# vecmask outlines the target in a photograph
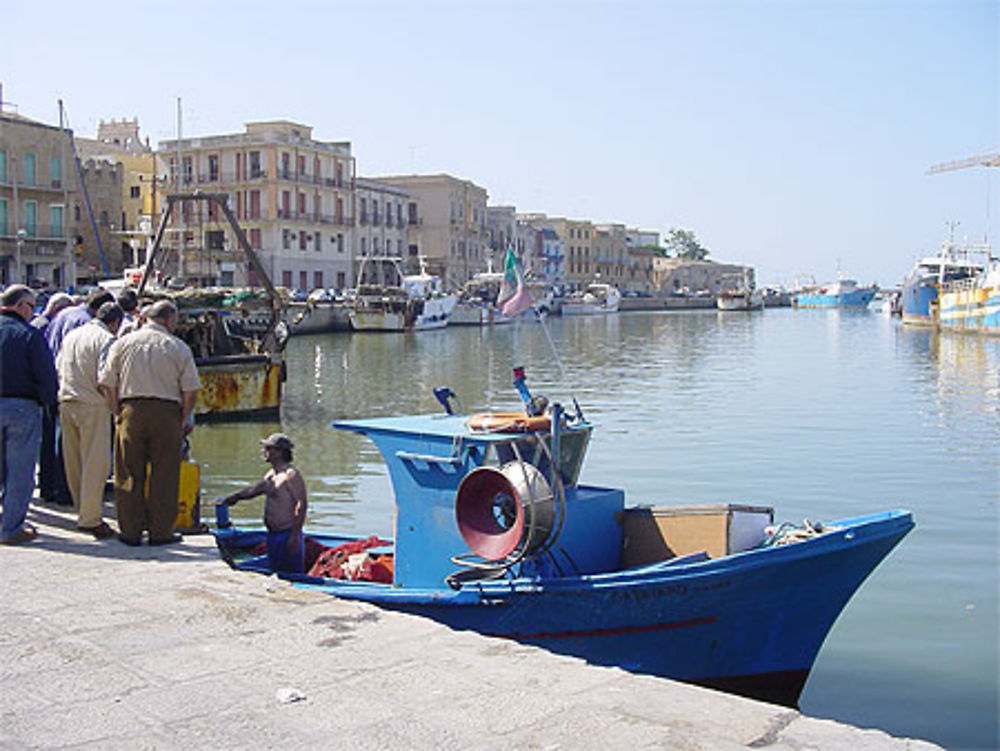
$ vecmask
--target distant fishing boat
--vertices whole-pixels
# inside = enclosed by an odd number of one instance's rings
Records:
[[[561,311],[563,316],[600,315],[618,312],[621,299],[621,294],[615,286],[604,283],[592,283],[587,286],[585,290],[570,295],[564,298],[561,305]]]
[[[366,257],[361,260],[356,291],[349,314],[351,328],[356,331],[389,332],[420,331],[445,327],[449,322],[457,301],[456,295],[444,291],[441,278],[428,273],[422,258],[420,274],[404,275],[401,259],[386,257]]]
[[[859,286],[855,279],[843,278],[835,282],[797,292],[793,298],[793,306],[807,308],[866,308],[878,290],[877,285]]]
[[[794,706],[826,635],[853,593],[914,525],[909,511],[893,511],[817,524],[774,525],[772,508],[725,504],[679,507],[626,507],[623,489],[582,484],[578,479],[593,429],[575,401],[572,414],[527,390],[522,369],[515,369],[514,381],[524,410],[464,415],[454,413],[450,388],[434,389],[444,413],[339,421],[333,427],[362,434],[374,442],[387,463],[395,497],[395,539],[311,535],[306,548],[314,551],[306,574],[278,574],[300,587],[432,618],[449,626],[530,644],[604,665],[697,683]],[[239,569],[270,575],[266,557],[257,552],[266,532],[226,527],[226,507],[221,505],[216,540],[224,558]]]
[[[983,270],[990,258],[990,246],[983,244],[969,244],[950,240],[943,243],[938,254],[919,259],[904,280],[901,297],[902,319],[905,324],[914,325],[935,326],[934,307],[937,303],[942,285],[974,278]]]
[[[458,294],[458,299],[451,317],[450,325],[472,325],[481,326],[502,325],[512,323],[516,318],[505,315],[497,302],[505,274],[493,270],[490,263],[486,271],[475,274],[472,279],[465,283]]]
[[[750,272],[746,270],[744,274],[740,275],[734,287],[720,291],[716,298],[717,308],[721,311],[753,311],[762,310],[764,306],[764,297],[762,291],[756,288],[750,276]]]

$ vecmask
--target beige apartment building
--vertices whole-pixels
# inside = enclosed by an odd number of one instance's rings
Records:
[[[489,237],[487,223],[487,191],[470,181],[443,174],[378,177],[374,181],[403,188],[410,194],[406,215],[408,230],[408,248],[406,256],[409,270],[414,271],[418,269],[417,258],[423,256],[430,272],[441,276],[447,288],[459,288],[475,274],[485,269],[489,250]]]
[[[406,259],[408,252],[408,234],[407,209],[410,195],[406,189],[383,182],[358,177],[356,181],[356,226],[354,230],[354,252],[356,261],[366,257],[392,257]]]
[[[0,280],[3,284],[26,283],[38,287],[64,287],[76,282],[75,258],[72,251],[75,228],[70,214],[75,186],[71,168],[72,156],[69,131],[18,115],[11,106],[0,101]]]
[[[247,123],[242,133],[162,141],[157,152],[167,166],[169,192],[225,193],[229,198],[229,205],[273,282],[287,288],[309,289],[348,286],[353,283],[353,232],[355,221],[355,162],[349,142],[329,142],[313,139],[311,126],[283,120]],[[187,203],[171,223],[174,246],[181,245],[182,258],[178,271],[187,283],[234,285],[258,282],[244,263],[235,237],[222,215],[207,204]]]
[[[594,256],[595,226],[591,220],[576,220],[559,217],[550,217],[544,214],[521,214],[518,218],[538,230],[552,230],[562,239],[564,258],[563,262],[564,274],[562,278],[569,289],[580,289],[599,279],[600,270]],[[607,246],[610,252],[610,241]]]
[[[593,229],[593,236],[591,249],[595,280],[615,285],[622,291],[631,290],[630,260],[626,240],[626,227],[622,224],[596,224]]]

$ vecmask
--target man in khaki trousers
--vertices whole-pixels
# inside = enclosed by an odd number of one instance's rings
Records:
[[[103,496],[111,459],[111,411],[109,402],[97,383],[99,366],[108,351],[123,320],[123,309],[114,302],[105,302],[91,321],[70,331],[63,340],[56,362],[59,379],[59,393],[63,457],[67,484],[78,515],[78,530],[92,533],[97,540],[113,537],[114,531],[103,519]]]
[[[193,411],[200,382],[190,347],[171,333],[176,329],[178,313],[176,306],[170,300],[162,300],[150,306],[146,314],[146,324],[113,342],[98,380],[109,396],[116,419],[114,486],[121,542],[132,546],[141,544],[142,531],[148,529],[150,546],[181,542],[181,535],[172,531],[178,512],[178,490],[183,437],[193,429]],[[149,490],[146,494],[147,465]]]

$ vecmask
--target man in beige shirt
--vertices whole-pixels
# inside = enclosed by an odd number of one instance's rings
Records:
[[[111,430],[110,405],[98,384],[99,365],[107,354],[123,319],[123,310],[115,302],[105,302],[91,321],[70,331],[63,340],[55,362],[58,374],[62,450],[68,487],[78,514],[78,530],[92,533],[98,540],[114,536],[114,530],[102,519],[104,488],[110,465]]]
[[[172,531],[178,511],[178,488],[183,437],[193,429],[193,411],[200,382],[190,348],[172,333],[177,325],[177,308],[170,300],[162,300],[149,307],[146,323],[139,329],[116,340],[100,373],[99,382],[106,391],[116,418],[114,486],[121,542],[139,546],[143,530],[148,529],[150,546],[179,542],[182,536]],[[146,496],[147,464],[149,492]]]

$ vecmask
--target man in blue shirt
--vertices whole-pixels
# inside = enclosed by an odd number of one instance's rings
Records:
[[[66,479],[57,403],[43,409],[42,439],[39,463],[39,494],[43,500],[61,505],[74,505]],[[53,359],[58,355],[63,340],[70,331],[89,322],[96,314],[101,305],[115,299],[111,293],[101,288],[94,288],[83,303],[65,308],[57,313],[46,329],[45,334]]]
[[[27,511],[32,494],[34,474],[40,448],[42,408],[56,403],[57,381],[53,358],[43,336],[28,323],[34,313],[35,295],[29,287],[17,284],[9,286],[0,296],[0,446],[3,466],[0,475],[0,497],[3,505],[0,543],[17,544],[33,540],[37,535],[35,528],[26,522]]]

